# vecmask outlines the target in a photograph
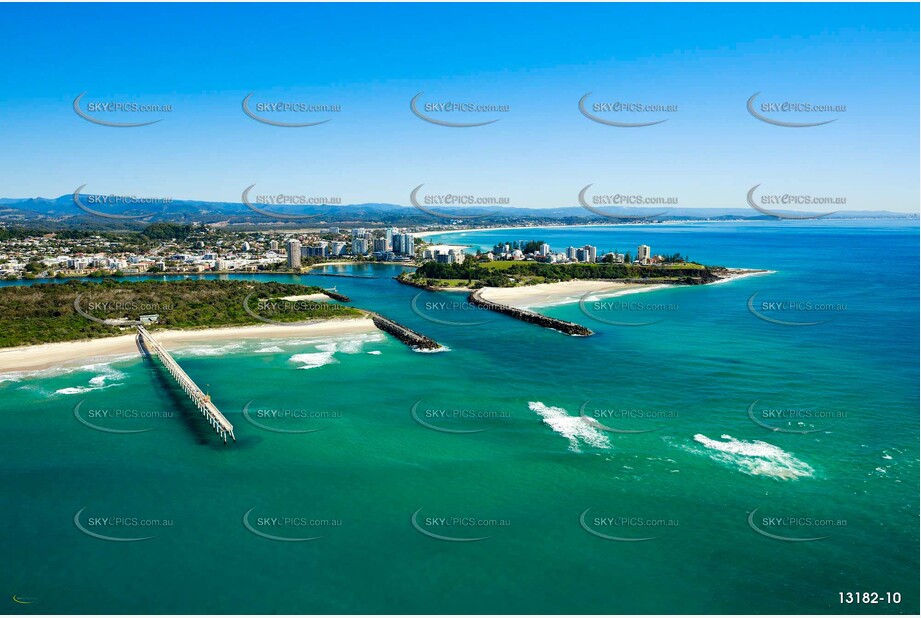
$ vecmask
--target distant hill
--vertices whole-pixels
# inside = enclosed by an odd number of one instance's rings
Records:
[[[445,217],[438,217],[410,206],[383,203],[313,206],[258,206],[261,210],[289,215],[310,215],[310,218],[275,218],[255,212],[242,202],[213,202],[193,200],[176,200],[166,204],[143,205],[126,203],[94,203],[90,194],[82,194],[80,201],[89,208],[115,217],[101,217],[83,210],[75,205],[72,193],[55,198],[0,198],[0,223],[9,225],[20,224],[40,224],[55,227],[91,227],[105,229],[137,229],[152,222],[165,221],[183,223],[197,222],[213,224],[283,227],[297,227],[323,225],[370,224],[417,225],[423,223],[447,222],[453,215],[464,221],[487,224],[518,223],[612,221],[577,206],[540,209],[536,208],[495,207],[429,208]],[[724,220],[729,219],[762,220],[771,218],[747,208],[611,208],[602,209],[613,214],[658,214],[655,220]],[[830,218],[917,218],[917,215],[882,211],[850,211],[837,214]],[[144,215],[137,219],[125,218]]]

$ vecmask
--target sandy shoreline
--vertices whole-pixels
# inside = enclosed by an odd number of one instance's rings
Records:
[[[291,302],[300,301],[310,301],[323,302],[331,300],[327,295],[320,293],[314,293],[316,294],[311,294],[287,296],[279,298],[278,300],[291,301]]]
[[[460,252],[471,247],[469,245],[451,244],[433,244],[435,245],[426,246],[425,249],[435,251],[446,253],[452,249],[456,251]]]
[[[598,223],[594,224],[558,225],[522,226],[512,226],[496,227],[474,228],[454,230],[425,231],[419,232],[414,232],[413,235],[418,238],[424,238],[430,236],[444,234],[458,234],[471,232],[500,231],[530,229],[580,228],[583,227],[605,227],[603,226],[617,227],[617,224],[611,224]]]
[[[483,287],[481,297],[486,300],[518,308],[544,307],[553,305],[574,303],[587,294],[596,293],[603,296],[614,295],[628,291],[643,291],[665,287],[661,285],[653,285],[622,283],[614,281],[584,280],[574,280],[556,283],[548,283],[508,288]]]
[[[607,298],[628,294],[648,292],[677,286],[665,283],[643,284],[596,280],[573,280],[564,282],[540,284],[507,288],[484,287],[480,297],[486,300],[522,309],[576,303],[589,294],[592,298],[601,297]],[[729,269],[730,275],[708,285],[720,284],[747,277],[773,273],[774,271],[747,269]]]
[[[218,340],[262,339],[313,336],[318,337],[357,334],[377,331],[372,321],[365,318],[342,320],[328,320],[302,325],[260,325],[206,329],[154,331],[154,335],[169,351],[189,343]],[[89,340],[54,343],[0,349],[0,372],[32,371],[67,365],[76,362],[84,362],[89,358],[138,354],[134,334]]]

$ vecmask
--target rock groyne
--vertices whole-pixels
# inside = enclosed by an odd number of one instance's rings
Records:
[[[468,296],[468,301],[473,305],[501,313],[522,321],[553,329],[572,336],[589,336],[595,334],[592,330],[577,324],[549,317],[530,310],[521,309],[493,302],[482,298],[482,290],[476,290]]]
[[[337,301],[344,302],[351,302],[351,299],[347,296],[331,290],[324,289],[322,293],[332,299]]]
[[[415,349],[424,350],[436,350],[443,347],[435,341],[377,313],[369,312],[369,316],[377,328],[392,335],[405,344]]]

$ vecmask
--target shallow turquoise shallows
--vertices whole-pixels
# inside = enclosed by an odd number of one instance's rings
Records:
[[[588,326],[597,334],[580,339],[469,307],[462,293],[429,293],[393,282],[396,266],[340,266],[327,270],[364,277],[275,276],[266,278],[336,287],[358,306],[376,310],[442,343],[449,352],[418,354],[384,333],[315,339],[212,341],[181,346],[174,356],[234,424],[238,442],[224,447],[159,365],[134,356],[85,361],[80,367],[1,376],[2,527],[0,569],[9,613],[918,613],[919,233],[917,222],[817,221],[807,223],[705,223],[453,233],[438,241],[485,248],[504,240],[545,240],[555,249],[588,244],[622,252],[647,243],[654,253],[680,253],[703,263],[777,271],[710,286],[672,288],[541,308],[546,314]],[[877,604],[840,604],[848,592],[876,594]]]

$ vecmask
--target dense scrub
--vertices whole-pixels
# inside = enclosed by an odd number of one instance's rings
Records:
[[[417,282],[423,283],[427,280],[466,280],[473,286],[505,287],[538,282],[554,282],[585,279],[595,280],[658,279],[684,283],[707,282],[717,279],[711,269],[696,264],[653,266],[611,263],[592,263],[551,264],[527,261],[507,262],[479,262],[468,260],[462,264],[451,264],[428,262],[419,267],[411,277]]]
[[[138,320],[141,314],[159,314],[159,321],[148,328],[195,328],[259,324],[263,322],[246,311],[269,320],[284,322],[361,316],[361,311],[332,302],[290,301],[273,300],[285,297],[323,292],[317,287],[270,282],[193,280],[183,281],[117,281],[108,279],[100,282],[73,282],[0,288],[0,347],[4,347],[104,337],[130,332],[123,328],[98,323],[79,314],[74,305],[78,295],[80,309],[94,318]]]

